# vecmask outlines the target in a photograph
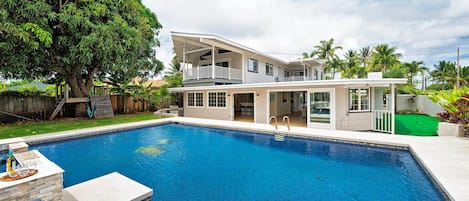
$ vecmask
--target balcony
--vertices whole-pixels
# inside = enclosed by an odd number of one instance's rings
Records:
[[[306,81],[313,80],[311,76],[290,76],[288,77],[278,77],[278,81],[280,82],[284,82],[299,81]]]
[[[183,70],[183,80],[186,81],[192,80],[211,79],[220,79],[233,80],[237,80],[241,81],[242,79],[242,72],[240,69],[236,69],[219,66],[214,66],[214,69],[210,64],[209,66],[205,66],[186,69]]]

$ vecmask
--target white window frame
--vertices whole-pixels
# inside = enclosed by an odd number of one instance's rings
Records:
[[[189,108],[204,108],[205,100],[204,101],[205,97],[205,93],[202,91],[195,91],[193,92],[187,92],[186,95],[186,106]],[[195,94],[202,94],[202,106],[197,106],[197,95]],[[189,105],[189,98],[188,98],[190,93],[193,93],[194,95],[194,99],[193,101],[194,105],[192,106]]]
[[[371,111],[371,91],[369,87],[368,88],[364,87],[359,87],[355,88],[348,88],[347,92],[348,94],[348,110],[350,113],[369,112]],[[358,95],[358,109],[354,110],[351,109],[352,101],[352,95],[350,92],[350,90],[367,90],[368,104],[368,109],[362,109],[362,96],[360,95]]]
[[[259,60],[253,59],[249,59],[248,58],[248,63],[247,68],[248,72],[253,73],[258,73],[259,71]],[[252,70],[251,72],[250,67],[250,61],[252,60],[254,63],[254,60],[257,64],[256,71]]]
[[[228,96],[228,92],[226,91],[207,91],[207,108],[216,109],[225,109],[227,108],[228,100],[227,102]],[[219,100],[218,97],[218,93],[225,93],[225,106],[223,107],[219,107],[218,100]],[[216,93],[216,106],[210,106],[210,97],[209,93]]]
[[[270,76],[274,76],[274,65],[269,63],[265,63],[265,72],[266,70],[265,74]]]

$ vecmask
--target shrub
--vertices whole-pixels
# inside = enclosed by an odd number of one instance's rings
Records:
[[[469,88],[464,87],[456,90],[456,88],[450,91],[441,91],[431,95],[429,98],[434,102],[440,105],[444,108],[444,111],[437,114],[436,116],[442,120],[447,121],[451,123],[458,123],[466,125],[469,123]]]

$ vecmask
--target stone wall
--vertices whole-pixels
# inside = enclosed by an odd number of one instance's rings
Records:
[[[17,185],[2,189],[0,189],[0,200],[19,201],[26,201],[38,199],[38,198],[44,201],[62,201],[63,178],[62,173],[57,174],[23,183]]]

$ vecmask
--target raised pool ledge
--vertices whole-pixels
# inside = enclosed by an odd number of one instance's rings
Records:
[[[447,197],[450,200],[469,200],[469,191],[466,190],[469,185],[469,157],[466,156],[469,151],[469,139],[458,137],[423,137],[385,134],[370,132],[360,132],[336,130],[330,130],[296,127],[292,127],[289,132],[285,126],[279,126],[279,130],[275,130],[273,126],[266,124],[239,122],[183,117],[168,118],[113,125],[46,134],[34,136],[24,137],[25,142],[32,144],[44,143],[109,133],[134,129],[171,123],[175,123],[207,127],[245,131],[275,135],[281,135],[304,138],[343,142],[375,146],[403,149],[407,149],[411,152],[427,173]]]

